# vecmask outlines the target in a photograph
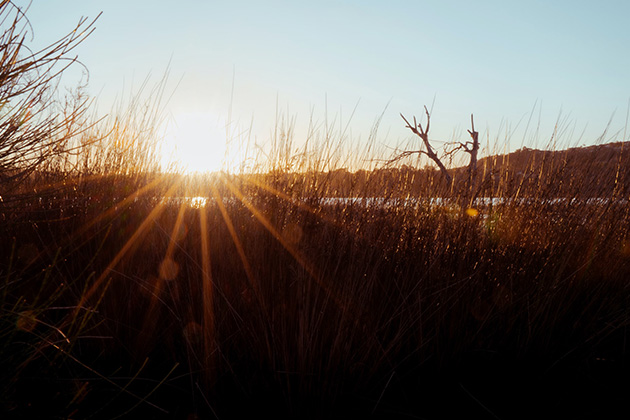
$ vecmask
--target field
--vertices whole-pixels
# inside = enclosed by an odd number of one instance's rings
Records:
[[[309,134],[308,140],[294,138],[291,125],[279,120],[272,131],[270,153],[247,162],[250,169],[197,174],[161,167],[159,152],[163,83],[150,90],[146,103],[138,96],[106,118],[94,117],[83,85],[62,97],[56,79],[73,62],[71,51],[89,35],[93,24],[83,19],[72,33],[36,53],[28,49],[20,32],[24,18],[10,2],[1,2],[0,52],[0,407],[1,418],[240,418],[268,415],[278,418],[611,418],[625,412],[630,391],[630,351],[627,347],[630,323],[630,157],[626,135],[605,135],[591,147],[554,149],[562,129],[550,134],[546,150],[521,149],[511,154],[494,153],[487,143],[478,161],[479,139],[471,116],[471,141],[457,144],[447,153],[431,154],[428,122],[408,124],[423,149],[398,151],[397,157],[376,153],[376,128],[361,150],[327,128]],[[470,155],[470,165],[441,167],[446,155]]]
[[[380,187],[390,201],[322,200],[329,195],[325,183],[317,196],[304,186],[319,177],[305,174],[218,175],[197,181],[196,199],[182,199],[181,186],[194,180],[186,176],[124,177],[99,178],[56,189],[55,196],[43,200],[30,193],[14,206],[3,203],[2,278],[2,332],[3,410],[9,414],[53,413],[63,418],[110,418],[119,415],[182,418],[189,416],[233,418],[267,412],[276,416],[320,417],[353,416],[440,418],[472,414],[498,418],[604,416],[623,406],[627,392],[627,328],[630,317],[630,245],[627,200],[559,200],[533,189],[520,197],[505,196],[499,201],[461,210],[455,197],[440,202],[403,199],[409,172],[400,170],[373,178],[397,188]],[[356,189],[351,196],[368,195]]]

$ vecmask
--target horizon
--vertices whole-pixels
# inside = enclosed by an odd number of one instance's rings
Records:
[[[595,4],[563,2],[510,5],[491,1],[473,5],[461,2],[434,3],[400,1],[384,5],[376,1],[308,4],[276,1],[264,5],[249,0],[224,4],[187,2],[174,7],[170,3],[140,1],[129,4],[117,0],[98,5],[72,0],[31,3],[27,13],[34,32],[34,47],[48,44],[74,28],[81,17],[98,18],[94,33],[75,51],[89,72],[88,94],[97,99],[99,113],[106,113],[138,89],[146,78],[155,84],[166,71],[169,78],[164,116],[169,123],[167,148],[177,146],[179,159],[193,170],[216,169],[226,136],[245,133],[256,148],[268,149],[274,127],[294,123],[296,148],[303,144],[311,120],[315,127],[344,137],[350,148],[365,145],[377,120],[382,115],[375,144],[384,155],[399,147],[419,148],[419,143],[398,114],[424,122],[423,105],[431,109],[431,139],[438,149],[446,141],[466,140],[472,113],[482,141],[481,156],[522,148],[569,147],[627,140],[627,117],[630,106],[630,83],[624,73],[630,61],[622,48],[630,42],[630,33],[623,30],[623,19],[630,11],[630,4],[618,1]],[[16,2],[21,8],[30,2]]]

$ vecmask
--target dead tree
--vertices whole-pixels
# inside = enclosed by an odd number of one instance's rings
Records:
[[[438,167],[446,180],[449,187],[450,188],[453,182],[453,178],[433,149],[429,141],[428,136],[430,125],[430,114],[426,106],[424,107],[427,118],[426,128],[422,127],[421,123],[417,123],[415,116],[413,125],[406,119],[402,113],[400,115],[407,125],[407,126],[411,131],[422,139],[424,146],[426,150],[419,149],[417,150],[408,150],[404,151],[393,158],[387,163],[392,163],[414,154],[424,154],[430,158]]]
[[[463,201],[461,205],[470,206],[475,197],[477,170],[477,165],[479,146],[478,132],[474,129],[474,121],[473,114],[471,114],[471,129],[467,130],[471,137],[471,141],[461,142],[455,143],[455,147],[446,153],[451,155],[460,150],[463,150],[470,155],[470,158],[467,171],[467,180],[463,191],[461,190]],[[426,106],[424,107],[427,118],[426,128],[417,122],[414,116],[413,125],[401,114],[402,118],[412,132],[421,138],[426,150],[407,150],[400,153],[388,162],[392,163],[409,156],[416,154],[425,154],[437,165],[448,184],[449,188],[453,186],[453,179],[443,163],[433,149],[429,141],[428,134],[430,123],[430,114]]]
[[[472,141],[460,142],[456,143],[454,148],[447,153],[452,154],[460,150],[463,150],[470,155],[470,158],[467,170],[467,180],[465,188],[463,192],[463,198],[467,201],[466,205],[470,206],[475,197],[477,170],[477,164],[479,147],[478,132],[475,131],[473,114],[471,114],[471,130],[467,130],[471,137]]]

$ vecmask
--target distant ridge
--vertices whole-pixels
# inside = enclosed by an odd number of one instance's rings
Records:
[[[630,142],[615,142],[605,144],[570,148],[562,150],[543,150],[524,147],[508,154],[485,157],[479,160],[479,168],[490,165],[490,167],[507,166],[516,171],[526,171],[544,164],[546,162],[565,163],[571,167],[575,165],[582,165],[586,164],[590,167],[594,166],[598,169],[602,170],[612,166],[617,166],[620,160],[627,161],[630,157]],[[581,170],[586,169],[582,166]],[[579,168],[571,168],[576,170]]]
[[[484,157],[478,161],[478,171],[485,185],[498,182],[499,178],[528,187],[536,186],[556,189],[559,193],[580,196],[609,196],[614,193],[627,195],[630,185],[630,142],[615,142],[605,144],[571,148],[563,150],[539,150],[525,147],[509,154]],[[461,173],[465,168],[459,168],[452,170],[457,174]]]
[[[607,197],[628,197],[630,193],[630,142],[615,142],[605,144],[561,150],[539,150],[525,147],[507,154],[489,156],[479,159],[477,167],[478,196],[518,196],[596,198]],[[360,170],[352,172],[342,168],[314,176],[322,181],[315,184],[328,186],[322,194],[328,196],[350,197],[359,194],[370,196],[432,196],[448,194],[448,186],[438,169],[428,165],[422,168],[406,165],[398,167],[386,166],[372,171]],[[455,193],[465,187],[467,178],[467,165],[448,170],[453,176]]]

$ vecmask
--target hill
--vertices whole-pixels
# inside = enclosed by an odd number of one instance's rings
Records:
[[[495,155],[479,159],[477,167],[478,173],[477,183],[480,196],[515,196],[596,198],[607,197],[627,197],[630,193],[630,142],[616,142],[606,144],[557,150],[538,150],[525,147],[509,154]],[[391,197],[448,195],[460,191],[465,187],[467,176],[467,166],[449,169],[455,181],[450,193],[439,169],[428,166],[417,168],[407,165],[397,167],[386,166],[372,171],[361,170],[354,172],[342,169],[326,173],[290,175],[275,180],[275,184],[282,188],[291,185],[294,190],[321,188],[320,196],[334,196],[341,197],[368,196]]]
[[[509,194],[514,193],[514,188],[530,191],[534,190],[555,193],[560,196],[593,197],[627,196],[630,185],[630,142],[616,142],[606,144],[572,148],[556,151],[531,149],[525,147],[509,154],[486,157],[479,160],[478,170],[482,180],[482,187],[485,194],[500,192],[503,187]],[[465,169],[460,168],[453,171],[458,174]]]

